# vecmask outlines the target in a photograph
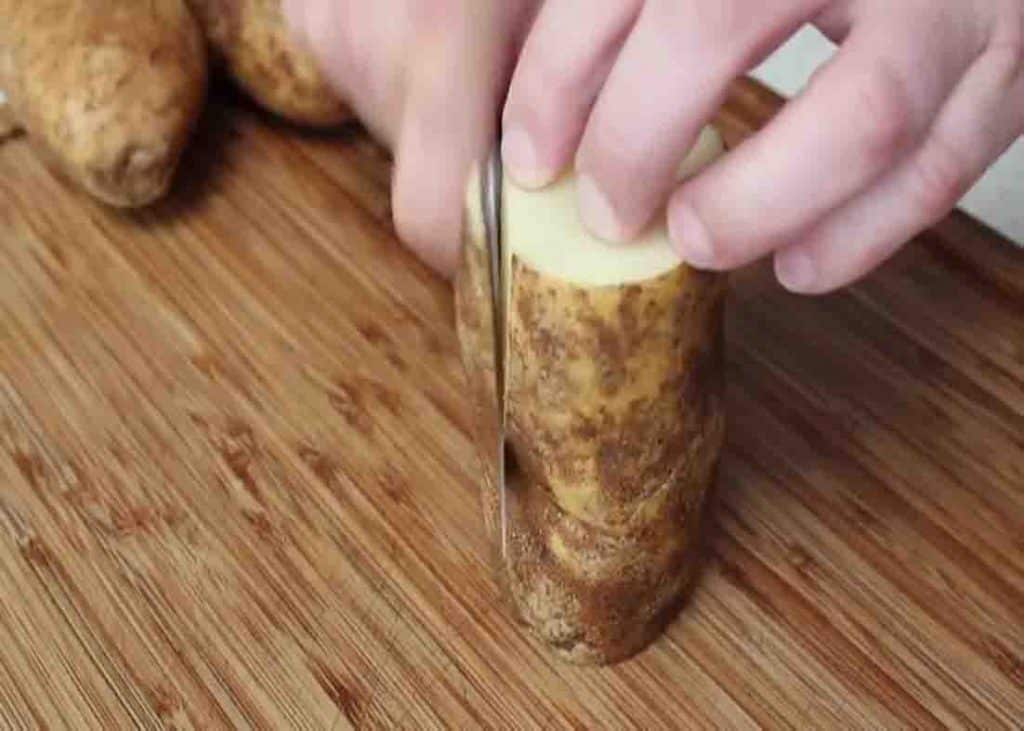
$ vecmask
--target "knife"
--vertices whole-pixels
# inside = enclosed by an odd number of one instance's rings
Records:
[[[493,346],[496,403],[491,404],[496,425],[497,444],[493,444],[496,488],[498,492],[500,555],[503,561],[507,557],[509,532],[508,505],[508,490],[506,482],[506,456],[505,351],[505,287],[503,266],[502,209],[502,169],[499,139],[481,165],[480,178],[481,206],[489,268],[489,302],[493,324],[494,341]]]

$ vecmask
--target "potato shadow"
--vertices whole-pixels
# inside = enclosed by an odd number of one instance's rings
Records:
[[[346,122],[331,128],[310,128],[286,120],[261,107],[229,80],[213,76],[204,107],[178,164],[176,172],[166,195],[148,206],[123,212],[128,218],[139,223],[164,223],[178,219],[202,206],[203,201],[222,183],[235,154],[244,154],[240,148],[244,146],[240,126],[253,121],[279,135],[303,140],[334,141],[342,145],[366,133],[358,122]]]
[[[166,194],[160,199],[147,206],[125,211],[125,216],[134,222],[141,224],[159,224],[178,219],[198,207],[211,190],[215,189],[225,174],[226,163],[239,137],[230,107],[224,103],[221,90],[222,82],[211,81],[211,85],[206,103],[178,163],[174,177]]]

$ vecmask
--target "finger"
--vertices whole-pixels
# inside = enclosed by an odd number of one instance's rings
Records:
[[[511,82],[503,120],[503,160],[511,177],[523,186],[540,187],[550,182],[571,160],[593,102],[612,62],[641,5],[640,0],[548,0],[538,14],[525,42]]]
[[[354,110],[364,125],[382,142],[389,147],[394,144],[401,98],[403,91],[401,80],[410,31],[410,18],[392,3],[363,3],[358,0],[282,0],[282,13],[294,39],[313,55],[326,79]]]
[[[820,294],[847,285],[874,269],[914,236],[944,217],[991,163],[1024,131],[1024,86],[1020,58],[1005,50],[996,49],[982,56],[963,79],[942,111],[929,135],[916,153],[871,189],[826,218],[806,239],[775,254],[776,277],[784,287],[797,293]]]
[[[743,265],[789,243],[833,209],[855,196],[916,147],[945,99],[980,49],[976,44],[957,36],[966,31],[933,11],[928,34],[916,31],[924,21],[900,8],[889,7],[883,18],[857,22],[836,56],[816,74],[803,93],[786,106],[762,131],[747,140],[718,164],[680,188],[670,200],[669,230],[684,259],[703,269],[728,269]]]
[[[789,0],[764,6],[745,0],[708,3],[701,0],[647,2],[598,98],[581,141],[576,161],[581,217],[592,233],[607,240],[617,241],[631,238],[647,225],[654,211],[662,207],[675,179],[676,168],[703,126],[714,114],[733,80],[759,60],[820,5],[820,0]]]
[[[429,265],[444,276],[452,275],[461,229],[463,204],[470,166],[483,159],[492,140],[497,119],[498,91],[502,81],[504,49],[500,42],[501,22],[491,4],[468,0],[448,0],[451,10],[429,20],[416,40],[417,47],[408,51],[415,60],[405,85],[408,91],[401,117],[396,147],[392,198],[394,219],[399,236]]]

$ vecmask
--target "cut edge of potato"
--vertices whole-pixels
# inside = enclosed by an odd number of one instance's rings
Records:
[[[505,226],[506,255],[515,257],[540,274],[585,287],[615,286],[653,279],[681,265],[683,261],[669,241],[664,208],[658,211],[653,223],[636,239],[625,243],[608,243],[588,232],[579,217],[576,201],[576,174],[570,172],[542,190],[527,190],[506,179],[503,200],[503,221],[513,223]],[[723,149],[723,143],[718,131],[708,125],[701,132],[697,140],[679,167],[678,179],[682,181],[694,175],[719,156]]]

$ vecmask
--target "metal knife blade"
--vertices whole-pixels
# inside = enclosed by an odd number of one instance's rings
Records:
[[[496,487],[498,491],[500,550],[501,559],[507,556],[509,527],[505,456],[506,452],[505,407],[505,305],[503,273],[503,244],[501,218],[502,192],[502,170],[499,140],[483,164],[480,177],[481,203],[490,273],[491,312],[493,316],[495,392],[497,396],[497,429],[498,443],[494,445],[496,451]]]

